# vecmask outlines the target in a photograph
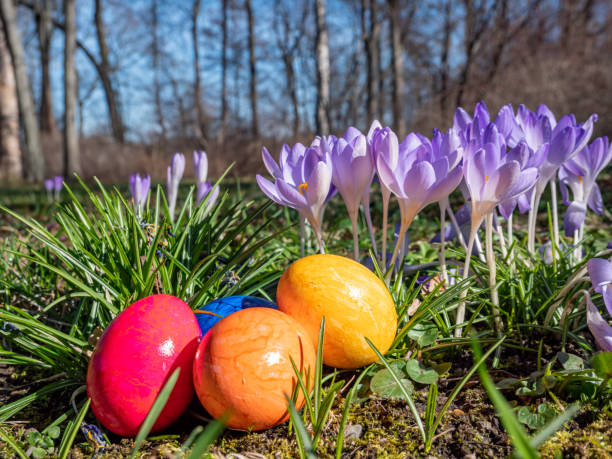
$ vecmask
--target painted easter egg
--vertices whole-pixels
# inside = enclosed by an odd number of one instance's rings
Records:
[[[259,307],[265,307],[277,309],[277,306],[271,301],[261,298],[250,296],[240,295],[236,295],[217,299],[194,311],[203,336],[219,321],[230,314],[246,308]]]
[[[196,318],[188,305],[178,298],[168,295],[153,295],[135,302],[118,315],[107,328],[99,341],[90,361],[87,374],[87,392],[91,400],[91,407],[98,420],[111,431],[122,436],[132,436],[136,434],[162,388],[175,369],[180,368],[179,377],[167,403],[153,426],[153,431],[163,429],[179,417],[193,397],[192,365],[194,356],[201,334]]]
[[[277,292],[277,303],[280,310],[292,316],[305,327],[314,343],[317,343],[321,320],[325,316],[325,330],[323,356],[324,363],[338,368],[353,369],[375,362],[378,358],[364,338],[369,338],[382,354],[389,349],[397,332],[397,315],[393,300],[385,284],[374,274],[364,266],[350,259],[334,255],[322,254],[309,256],[296,261],[284,272],[279,282]]]
[[[291,396],[297,384],[297,378],[290,359],[294,361],[308,387],[312,387],[315,364],[315,353],[314,346],[306,330],[290,316],[270,308],[247,308],[234,313],[222,319],[207,333],[198,346],[193,365],[194,383],[197,395],[205,409],[216,419],[228,412],[227,427],[241,430],[263,430],[278,425],[288,419],[286,395]],[[300,392],[296,405],[299,409],[304,404],[304,398]]]

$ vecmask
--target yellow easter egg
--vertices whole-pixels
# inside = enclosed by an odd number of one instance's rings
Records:
[[[358,368],[379,360],[376,355],[365,340],[366,336],[383,355],[390,347],[397,332],[397,315],[393,300],[385,284],[373,273],[362,265],[350,259],[335,255],[322,254],[305,257],[296,261],[285,271],[280,280],[277,291],[277,303],[279,309],[293,317],[304,326],[316,346],[321,319],[325,315],[325,331],[323,353],[323,360],[326,365],[347,369]]]

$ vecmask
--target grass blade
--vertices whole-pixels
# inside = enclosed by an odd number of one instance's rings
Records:
[[[394,370],[389,364],[384,357],[372,342],[366,337],[365,338],[366,341],[382,362],[390,373],[402,392],[416,421],[422,436],[423,441],[426,442],[427,436],[423,424],[415,404],[412,398],[409,393],[401,382]]]
[[[91,399],[88,398],[81,408],[75,419],[69,423],[67,428],[62,438],[59,449],[58,456],[59,459],[65,459],[67,456],[73,444],[77,434],[84,419],[89,409]]]
[[[226,415],[220,419],[210,422],[201,434],[196,439],[188,459],[200,459],[210,446],[218,437],[223,432],[225,425]]]
[[[478,366],[478,372],[482,383],[495,407],[501,421],[510,437],[515,448],[515,456],[525,459],[538,458],[539,454],[531,442],[529,437],[516,417],[512,409],[508,403],[494,383],[485,367],[481,362]],[[475,359],[482,360],[482,352],[480,346],[476,340],[472,340],[472,347]]]
[[[136,437],[134,447],[129,458],[134,458],[144,440],[152,429],[154,424],[165,406],[178,379],[180,372],[180,368],[177,368],[172,374],[160,392],[145,419]]]

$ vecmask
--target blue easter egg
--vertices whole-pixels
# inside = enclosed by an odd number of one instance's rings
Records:
[[[265,307],[278,309],[275,303],[265,299],[251,296],[240,295],[236,295],[217,299],[194,311],[203,336],[219,321],[224,317],[243,309],[254,307]]]

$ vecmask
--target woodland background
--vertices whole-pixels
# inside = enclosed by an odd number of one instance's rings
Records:
[[[612,134],[612,3],[606,0],[480,0],[170,0],[0,0],[0,178],[1,182],[39,181],[54,174],[96,176],[105,181],[126,181],[131,172],[148,172],[161,181],[172,152],[206,149],[213,177],[235,161],[233,175],[250,176],[262,169],[260,150],[265,144],[275,156],[282,143],[309,142],[315,134],[341,134],[350,124],[366,131],[373,118],[395,128],[400,136],[415,130],[430,136],[432,128],[448,129],[457,105],[471,111],[476,102],[484,99],[493,115],[503,103],[524,104],[533,109],[545,102],[558,116],[571,112],[581,121],[593,112],[600,114],[594,135]]]

